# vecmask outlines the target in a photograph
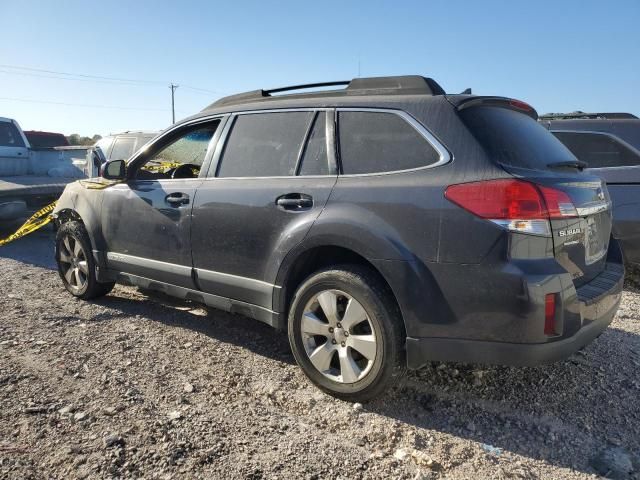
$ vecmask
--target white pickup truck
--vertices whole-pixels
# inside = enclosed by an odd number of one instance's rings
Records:
[[[0,222],[2,223],[25,217],[30,211],[34,211],[58,198],[67,184],[80,178],[98,176],[100,161],[94,161],[92,147],[80,146],[53,147],[47,148],[32,148],[18,123],[12,119],[0,117]]]

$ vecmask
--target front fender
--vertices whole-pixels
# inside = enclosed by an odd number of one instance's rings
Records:
[[[56,206],[52,214],[57,226],[66,221],[74,219],[79,219],[84,224],[90,238],[94,252],[94,257],[96,251],[100,252],[105,250],[105,243],[102,234],[100,217],[102,202],[104,194],[104,189],[91,189],[84,187],[80,180],[67,185],[61,196],[56,202]],[[102,266],[102,259],[97,256],[96,260]]]

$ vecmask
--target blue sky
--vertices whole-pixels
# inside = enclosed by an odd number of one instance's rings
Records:
[[[93,135],[132,129],[159,130],[171,124],[169,81],[181,85],[176,92],[177,118],[195,113],[220,96],[247,90],[318,81],[350,79],[358,75],[359,62],[361,76],[421,74],[435,78],[448,92],[458,92],[472,86],[474,93],[512,96],[529,102],[542,113],[552,111],[628,111],[640,116],[640,0],[580,1],[388,1],[256,2],[240,1],[120,2],[0,0],[2,39],[0,51],[0,116],[16,118],[24,128]],[[42,70],[140,81],[129,82],[54,74]]]

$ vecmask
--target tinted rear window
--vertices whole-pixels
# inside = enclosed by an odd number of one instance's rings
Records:
[[[439,154],[427,140],[411,125],[401,117],[393,113],[354,111],[339,112],[338,122],[340,153],[343,174],[353,174],[376,173],[404,170],[422,167],[436,163],[440,158]]]
[[[218,172],[218,177],[256,177],[287,176],[295,174],[296,164],[305,135],[313,114],[312,112],[285,112],[281,113],[267,113],[238,115],[234,123],[227,142]]]
[[[549,164],[575,160],[575,156],[557,139],[548,131],[532,118],[522,113],[510,109],[492,106],[479,106],[465,109],[460,112],[462,119],[493,160],[498,163],[517,167],[533,169],[547,169]]]
[[[640,156],[630,148],[623,144],[615,138],[610,135],[600,133],[582,132],[553,132],[553,134],[569,148],[575,155],[579,159],[587,163],[589,168],[599,168],[629,166],[635,166],[640,165]]]
[[[65,136],[61,134],[50,133],[42,132],[24,132],[25,136],[26,136],[29,143],[32,148],[48,148],[55,147],[68,146],[69,144]]]

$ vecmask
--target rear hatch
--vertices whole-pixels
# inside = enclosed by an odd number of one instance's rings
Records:
[[[524,102],[496,97],[473,97],[456,105],[465,123],[485,149],[491,159],[516,178],[535,184],[543,197],[549,211],[550,234],[553,240],[555,258],[572,276],[576,287],[588,282],[604,270],[612,224],[610,199],[605,185],[600,178],[583,171],[584,165],[557,139],[536,121],[537,117],[536,111]]]

